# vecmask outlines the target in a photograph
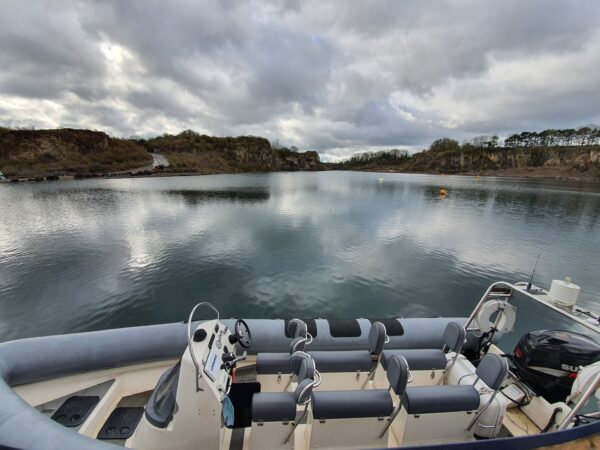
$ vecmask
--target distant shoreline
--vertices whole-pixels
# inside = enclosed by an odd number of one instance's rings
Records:
[[[518,168],[482,171],[472,171],[461,173],[422,172],[410,171],[401,171],[387,168],[369,168],[367,169],[353,169],[339,170],[342,171],[384,173],[400,173],[417,175],[458,176],[487,177],[534,179],[569,181],[590,182],[600,183],[600,179],[592,175],[580,172],[574,169],[569,170],[564,168]],[[339,169],[329,169],[333,171]]]
[[[363,169],[342,169],[332,168],[332,169],[297,171],[264,171],[242,172],[210,173],[186,172],[177,173],[173,172],[138,173],[134,174],[128,173],[96,174],[83,177],[79,177],[72,175],[63,175],[47,180],[42,177],[35,179],[18,179],[18,182],[11,180],[3,184],[13,184],[58,181],[65,181],[103,179],[155,178],[172,177],[183,176],[181,177],[216,175],[230,175],[253,174],[309,172],[360,172],[378,174],[432,175],[449,177],[456,176],[463,176],[487,178],[495,177],[519,179],[576,182],[582,182],[600,184],[600,179],[590,176],[584,176],[576,171],[576,175],[569,173],[565,175],[564,170],[559,168],[554,170],[547,168],[539,168],[539,170],[514,169],[480,172],[456,173],[449,174],[430,172],[412,172],[381,168]]]

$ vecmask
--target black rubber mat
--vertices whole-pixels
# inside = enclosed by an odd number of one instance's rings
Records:
[[[132,436],[144,412],[144,407],[119,407],[114,410],[102,427],[97,437],[99,439],[127,439]]]
[[[261,386],[259,382],[246,382],[242,383],[234,383],[231,387],[230,391],[228,395],[234,407],[234,424],[232,428],[241,428],[250,427],[252,422],[252,397],[254,393],[260,392]]]
[[[230,443],[229,450],[241,450],[243,449],[244,437],[244,431],[243,427],[238,429],[233,429],[232,432]]]
[[[303,320],[307,325],[308,332],[314,339],[317,335],[317,328],[315,319],[300,319]],[[285,321],[284,319],[284,328],[286,337],[290,338],[294,337],[288,333],[288,324],[290,321],[290,319],[286,319]]]
[[[51,417],[51,419],[67,427],[77,427],[82,424],[100,400],[100,397],[96,396],[72,396],[67,399],[54,413]]]
[[[350,319],[346,320],[342,319],[331,319],[327,320],[330,329],[330,333],[332,337],[357,337],[361,336],[361,329],[359,324],[356,319]]]
[[[404,330],[401,323],[400,323],[399,319],[395,318],[385,318],[383,319],[369,319],[371,323],[376,322],[381,322],[386,327],[386,331],[388,336],[401,336],[404,334]]]

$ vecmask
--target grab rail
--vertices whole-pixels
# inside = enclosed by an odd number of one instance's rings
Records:
[[[220,314],[215,306],[208,302],[200,302],[194,306],[189,316],[187,327],[187,332],[188,338],[187,347],[189,351],[190,355],[195,367],[196,373],[195,379],[196,385],[196,392],[204,390],[199,386],[199,377],[201,379],[200,366],[195,356],[191,346],[192,339],[191,328],[192,319],[194,314],[198,307],[203,306],[207,306],[212,309],[216,312],[217,316],[216,320],[220,320]]]
[[[472,323],[482,306],[489,296],[494,288],[501,286],[511,289],[511,294],[515,292],[523,294],[525,297],[535,301],[553,310],[577,323],[582,326],[596,333],[600,334],[600,327],[592,324],[576,316],[570,312],[545,300],[531,293],[526,289],[527,283],[521,282],[513,284],[503,281],[499,281],[490,285],[469,317],[465,325],[465,331],[471,323]],[[558,426],[559,431],[565,430],[570,425],[574,418],[594,392],[600,388],[600,372],[594,378],[593,382],[588,386],[577,403],[575,405],[563,419]],[[548,292],[542,289],[537,288],[544,296],[548,297]],[[579,308],[576,312],[589,312]]]
[[[565,430],[569,425],[582,407],[586,404],[589,398],[593,395],[596,390],[600,388],[600,371],[594,378],[593,382],[588,386],[577,403],[575,405],[563,419],[559,425],[558,428],[559,431]]]
[[[532,294],[526,290],[520,288],[526,286],[526,283],[519,283],[513,284],[503,281],[498,281],[490,285],[482,297],[469,317],[465,325],[465,330],[467,330],[469,325],[472,323],[484,302],[486,301],[494,288],[500,286],[508,288],[513,292],[517,292],[522,294],[526,297],[535,301],[549,308],[574,321],[590,330],[600,334],[600,329],[599,327],[588,322],[574,315],[568,311]],[[540,291],[546,296],[549,294],[544,290]]]

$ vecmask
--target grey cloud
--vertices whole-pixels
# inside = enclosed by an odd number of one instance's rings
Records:
[[[296,0],[267,2],[201,1],[183,0],[167,3],[156,0],[141,3],[110,0],[91,2],[73,0],[62,2],[7,2],[0,17],[0,125],[71,126],[102,128],[116,135],[147,135],[190,128],[221,135],[257,134],[336,157],[373,147],[425,146],[440,135],[461,139],[480,133],[508,133],[524,129],[575,126],[600,120],[597,108],[600,98],[598,68],[600,4],[583,0],[480,3],[476,1],[300,2]],[[568,65],[571,74],[559,68]]]

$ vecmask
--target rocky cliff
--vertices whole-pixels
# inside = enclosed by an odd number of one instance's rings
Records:
[[[430,150],[415,154],[402,165],[402,171],[425,172],[464,173],[533,168],[550,168],[573,169],[583,173],[600,167],[600,146],[582,146],[580,147],[552,147],[524,148],[466,149],[450,152],[438,152]]]
[[[46,175],[50,173],[59,174],[88,173],[104,173],[125,170],[151,164],[152,158],[143,146],[131,141],[112,138],[102,132],[86,130],[67,129],[45,130],[20,130],[0,129],[0,170],[8,176],[31,176]]]
[[[100,174],[152,168],[152,157],[149,152],[162,153],[171,165],[164,171],[171,172],[218,173],[229,173],[270,171],[321,170],[318,152],[297,153],[286,149],[273,149],[267,139],[252,136],[234,137],[211,137],[188,131],[175,135],[165,135],[147,140],[143,139],[133,140],[112,138],[105,133],[96,131],[68,129],[46,130],[15,130],[0,128],[0,170],[10,177],[34,177],[52,174]]]
[[[293,152],[287,149],[274,149],[266,138],[247,136],[235,137],[213,137],[199,134],[192,131],[186,131],[177,135],[165,135],[145,141],[144,145],[152,152],[164,154],[167,158],[173,170],[194,170],[203,173],[220,173],[270,171],[320,170],[321,166],[318,153],[311,151],[301,153]]]

